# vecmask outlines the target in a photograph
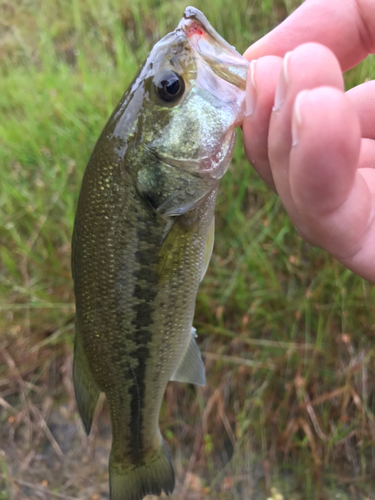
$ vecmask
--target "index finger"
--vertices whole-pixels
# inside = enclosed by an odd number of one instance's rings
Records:
[[[296,46],[308,42],[318,42],[330,48],[339,60],[343,72],[361,62],[369,53],[375,53],[375,2],[371,0],[307,0],[283,22],[272,31],[256,42],[246,50],[244,55],[248,60],[257,59],[266,55],[284,56],[286,52],[293,50]]]

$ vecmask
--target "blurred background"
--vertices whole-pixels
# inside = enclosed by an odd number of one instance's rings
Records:
[[[174,500],[223,499],[245,500],[375,499],[375,292],[368,283],[348,272],[321,250],[307,245],[298,237],[277,197],[265,187],[245,158],[240,130],[233,162],[221,185],[216,218],[216,240],[211,264],[198,294],[195,322],[207,372],[207,385],[203,388],[169,383],[159,422],[171,451],[178,476]],[[111,435],[105,400],[101,400],[90,439],[86,438],[75,407],[71,373],[74,326],[74,304],[70,266],[70,242],[76,202],[85,165],[106,120],[155,42],[177,26],[187,3],[179,1],[137,0],[0,0],[0,450],[0,500],[53,499],[108,500],[107,464]],[[193,4],[204,12],[215,29],[241,52],[285,18],[301,2],[294,0],[198,0]],[[345,76],[348,88],[375,76],[375,60],[372,56]]]

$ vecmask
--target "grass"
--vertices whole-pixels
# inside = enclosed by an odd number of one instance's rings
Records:
[[[349,272],[320,250],[301,242],[276,196],[268,191],[247,162],[239,136],[232,166],[222,182],[217,208],[216,239],[213,258],[198,296],[195,321],[207,369],[207,386],[200,391],[177,384],[169,385],[160,425],[167,435],[186,493],[198,488],[205,498],[268,498],[274,485],[289,499],[346,498],[373,498],[375,471],[375,385],[374,381],[375,331],[374,290],[369,284]],[[48,0],[2,3],[0,19],[1,116],[0,131],[0,351],[4,361],[0,364],[0,418],[5,433],[29,422],[28,450],[35,448],[41,439],[38,424],[45,396],[52,394],[58,402],[69,394],[69,372],[60,372],[71,357],[74,309],[70,271],[70,238],[81,177],[91,151],[107,118],[155,41],[178,24],[185,2],[98,0]],[[218,31],[241,51],[282,20],[300,2],[287,0],[236,0],[232,9],[222,0],[195,2]],[[0,443],[6,457],[1,462],[0,494],[7,498],[13,481],[6,463],[13,464],[9,447],[18,445],[4,438]],[[375,76],[375,58],[370,58],[346,75],[348,88]]]

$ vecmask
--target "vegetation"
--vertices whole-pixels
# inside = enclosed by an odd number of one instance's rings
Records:
[[[375,484],[375,292],[371,286],[339,265],[325,253],[304,243],[297,235],[277,197],[266,188],[246,160],[239,137],[231,169],[223,180],[217,207],[216,242],[210,268],[198,295],[195,324],[207,369],[207,387],[200,389],[180,384],[169,384],[161,417],[161,427],[171,448],[179,476],[175,498],[266,499],[279,493],[286,499],[374,498]],[[182,1],[136,0],[17,0],[0,4],[0,114],[0,420],[0,498],[16,500],[26,498],[106,498],[107,484],[108,418],[104,404],[94,431],[95,442],[84,438],[75,407],[70,376],[74,310],[70,264],[70,241],[76,203],[84,168],[101,129],[153,44],[176,26],[186,5]],[[241,51],[277,24],[300,3],[296,0],[236,0],[229,6],[225,0],[199,0],[194,3],[226,39]],[[371,58],[347,74],[347,86],[355,85],[375,75],[375,60]]]

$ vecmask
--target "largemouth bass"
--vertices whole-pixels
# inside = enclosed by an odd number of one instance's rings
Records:
[[[172,380],[205,385],[205,372],[192,325],[198,286],[205,273],[212,252],[214,225],[214,210],[219,181],[226,171],[231,160],[235,139],[234,128],[242,122],[244,111],[244,93],[248,62],[215,32],[201,12],[189,6],[177,28],[158,42],[112,114],[95,147],[84,174],[75,220],[72,247],[72,266],[76,304],[76,327],[73,376],[78,407],[85,429],[89,434],[99,394],[104,392],[108,401],[113,438],[109,463],[111,500],[140,500],[147,494],[172,493],[176,480],[170,456],[159,429],[159,411],[168,381]]]

